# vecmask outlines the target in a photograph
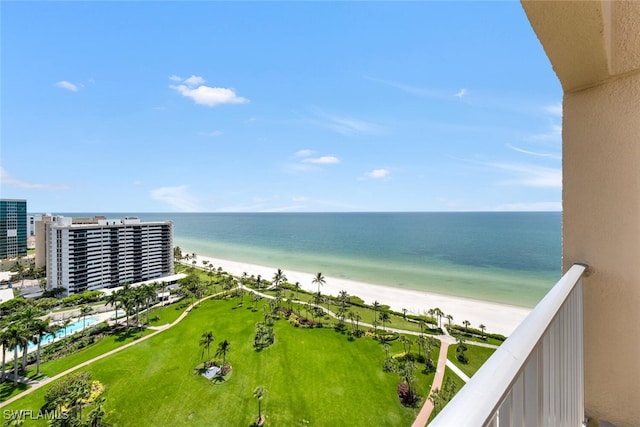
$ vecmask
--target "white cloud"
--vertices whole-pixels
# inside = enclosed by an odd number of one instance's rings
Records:
[[[72,188],[68,185],[64,184],[52,184],[36,183],[22,180],[11,175],[7,172],[4,168],[0,167],[0,185],[5,186],[9,186],[18,188],[23,189],[34,189],[57,190],[66,190]]]
[[[538,134],[534,134],[530,135],[527,139],[531,141],[542,142],[560,142],[562,137],[562,125],[552,124],[547,132]]]
[[[205,82],[204,78],[203,78],[199,76],[192,75],[192,76],[184,80],[184,83],[188,86],[193,87],[201,85]]]
[[[308,157],[316,153],[315,152],[314,150],[307,149],[303,149],[298,151],[294,154],[296,158],[297,157]]]
[[[168,187],[162,187],[152,190],[150,194],[151,198],[165,203],[175,210],[183,212],[198,212],[200,209],[193,197],[188,192],[188,185],[180,185],[182,186]]]
[[[173,75],[168,78],[173,81],[180,82],[183,80],[182,78],[176,75]]]
[[[368,76],[363,76],[368,80],[386,85],[400,90],[411,95],[444,100],[451,100],[451,89],[435,89],[418,87],[395,81],[379,79]],[[455,97],[462,98],[468,94],[467,88],[463,88],[454,94]]]
[[[67,81],[63,80],[56,83],[55,84],[57,87],[68,90],[73,92],[77,92],[79,89],[78,85],[71,83]]]
[[[211,107],[223,104],[240,104],[249,103],[248,99],[238,96],[233,90],[228,88],[213,87],[202,85],[205,81],[202,77],[193,75],[188,78],[183,80],[174,75],[168,78],[173,81],[182,81],[183,84],[177,85],[168,85],[171,89],[175,90],[182,95],[193,100],[197,104]]]
[[[316,114],[323,120],[315,120],[312,122],[340,134],[350,136],[350,135],[367,134],[379,134],[384,132],[384,128],[378,125],[368,122],[351,118],[332,115],[320,112]]]
[[[531,151],[516,147],[510,144],[505,144],[508,148],[520,153],[528,155],[542,157],[546,157],[556,159],[561,159],[561,155],[552,153],[548,153]]]
[[[462,88],[453,96],[455,96],[459,98],[463,98],[467,93],[467,89],[463,88]]]
[[[367,178],[374,179],[381,179],[390,176],[391,171],[389,169],[383,168],[378,168],[364,174],[366,175],[363,175]]]
[[[536,165],[509,163],[496,163],[489,166],[514,173],[522,177],[505,182],[505,184],[512,185],[519,185],[532,187],[562,188],[562,172],[560,168],[555,168],[541,167]]]
[[[545,111],[550,114],[558,117],[562,117],[563,109],[562,103],[558,101],[558,103],[546,106],[544,108]]]
[[[340,159],[334,156],[320,156],[322,157],[312,158],[306,158],[303,160],[301,160],[305,163],[320,164],[335,164],[340,163]]]

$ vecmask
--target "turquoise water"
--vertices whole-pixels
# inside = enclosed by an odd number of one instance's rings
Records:
[[[55,335],[47,334],[42,337],[41,346],[51,343],[54,339],[64,337],[77,331],[82,329],[85,325],[88,326],[97,322],[98,322],[98,318],[94,317],[87,317],[85,320],[81,319],[75,322],[71,323],[65,327],[57,331]],[[38,345],[29,341],[28,350],[29,351],[35,350]]]
[[[561,212],[531,213],[496,212],[492,213],[206,213],[128,213],[107,214],[110,219],[134,215],[145,221],[168,220],[174,221],[174,246],[179,246],[186,252],[285,269],[314,273],[321,272],[328,277],[337,277],[391,286],[533,307],[560,277],[561,247]]]

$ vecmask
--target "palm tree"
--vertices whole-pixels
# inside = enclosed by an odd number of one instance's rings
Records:
[[[285,275],[281,269],[277,269],[276,273],[275,273],[273,278],[272,281],[275,286],[276,289],[279,288],[280,284],[284,283],[287,279]]]
[[[412,342],[410,339],[403,335],[401,335],[399,339],[401,342],[403,346],[404,351],[406,355],[409,355],[411,350]]]
[[[324,277],[321,272],[318,272],[312,281],[312,284],[317,284],[318,286],[318,293],[320,293],[320,286],[324,285],[326,282]]]
[[[69,318],[65,318],[62,323],[62,328],[64,331],[64,337],[66,338],[68,332],[67,328],[71,323],[71,319]]]
[[[479,327],[481,329],[483,336],[483,338],[487,338],[486,337],[485,331],[486,327],[484,324],[480,324]]]
[[[418,352],[419,356],[421,356],[423,348],[426,346],[426,340],[424,335],[417,336],[416,343],[418,347]]]
[[[230,347],[230,343],[226,340],[223,341],[219,343],[215,356],[217,356],[215,357],[222,356],[223,358],[223,367],[226,363],[226,355],[229,351]]]
[[[83,318],[83,336],[85,335],[86,327],[86,317],[87,315],[92,313],[93,309],[89,306],[87,305],[83,305],[80,310],[80,314]]]
[[[24,328],[27,339],[28,341],[33,337],[34,333],[32,332],[33,326],[41,312],[40,310],[30,305],[22,310],[19,315],[20,322],[21,322]],[[27,361],[27,356],[28,346],[21,346],[23,351],[22,358],[22,366],[26,369]]]
[[[290,292],[288,296],[289,310],[292,310],[292,304],[295,297],[295,294],[292,292]]]
[[[135,303],[136,315],[136,326],[140,327],[140,323],[139,316],[140,308],[145,302],[145,300],[144,287],[140,286],[133,289],[133,298]]]
[[[179,246],[175,246],[173,250],[174,259],[179,262],[183,259],[183,256],[181,248]]]
[[[465,333],[468,333],[468,327],[470,326],[470,322],[468,320],[464,320],[463,323],[465,327]]]
[[[382,323],[383,329],[383,330],[387,330],[385,328],[385,323],[390,322],[390,317],[388,312],[384,311],[380,313],[379,318]]]
[[[434,310],[434,313],[437,319],[439,328],[440,327],[442,327],[442,323],[441,322],[443,315],[444,317],[444,312],[439,308],[437,306]]]
[[[129,327],[129,316],[131,308],[133,308],[134,304],[135,304],[132,293],[132,289],[129,283],[124,283],[122,288],[116,292],[117,296],[117,299],[120,303],[121,307],[123,307],[125,311],[126,319],[126,326]]]
[[[361,316],[359,313],[355,312],[353,312],[353,319],[355,322],[355,328],[356,334],[359,330],[359,320],[361,320]]]
[[[262,419],[261,412],[261,401],[265,393],[266,393],[266,389],[262,386],[259,386],[254,389],[253,395],[258,401],[258,411],[259,409],[258,418],[258,424],[260,424]]]
[[[26,349],[28,345],[29,339],[29,334],[23,324],[19,323],[15,323],[10,325],[7,331],[8,338],[9,342],[9,348],[14,351],[14,385],[18,384],[17,383],[18,375],[18,349],[22,348]]]
[[[407,384],[409,392],[409,396],[413,396],[412,384],[415,378],[414,374],[415,366],[412,361],[406,361],[402,366],[399,373],[403,381]]]
[[[456,349],[457,357],[457,359],[464,363],[468,363],[466,357],[464,353],[468,350],[467,346],[465,345],[464,336],[460,335],[456,337],[458,344],[458,345]]]
[[[208,362],[210,359],[210,347],[213,342],[215,338],[211,330],[202,334],[199,343],[199,345],[203,347],[202,354],[203,355],[204,355],[204,351],[206,347],[207,353],[207,362],[205,362],[205,369],[207,366]]]
[[[313,303],[316,304],[317,308],[318,306],[319,308],[322,301],[322,296],[320,292],[319,292],[313,295]]]
[[[407,314],[408,310],[406,308],[402,308],[403,316],[403,318],[406,322],[407,318]]]
[[[295,285],[296,293],[296,300],[299,300],[299,296],[300,284],[299,282],[295,282],[294,287]]]
[[[447,318],[449,327],[451,328],[451,325],[453,320],[453,316],[451,314],[447,314],[446,317]]]
[[[115,320],[117,324],[118,314],[118,309],[120,306],[119,296],[117,292],[113,292],[107,296],[105,301],[105,305],[109,305],[114,308],[115,308],[116,313],[115,314]]]
[[[4,381],[6,374],[5,376],[6,360],[6,352],[8,349],[10,345],[10,339],[6,329],[0,332],[0,345],[2,348],[2,372],[1,377],[2,381]]]
[[[377,312],[380,306],[380,304],[377,300],[373,302],[374,314],[374,325],[377,321]]]
[[[151,301],[157,297],[157,293],[156,288],[157,284],[156,282],[143,286],[141,292],[146,304],[146,323],[149,324],[150,305]]]
[[[340,290],[338,297],[339,302],[340,300],[341,308],[344,312],[345,311],[349,301],[349,294],[344,290]]]
[[[420,334],[423,335],[424,335],[426,326],[426,322],[425,322],[422,320],[418,321],[420,329]]]
[[[37,319],[34,323],[32,327],[32,331],[34,332],[37,345],[36,356],[36,364],[37,368],[36,372],[36,376],[40,374],[40,355],[41,343],[44,335],[50,333],[54,333],[55,326],[50,324],[50,318],[43,319]]]
[[[383,348],[385,352],[386,359],[388,359],[389,358],[389,354],[390,346],[388,342],[384,341],[383,344]]]

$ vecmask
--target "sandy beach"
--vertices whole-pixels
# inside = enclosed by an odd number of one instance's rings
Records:
[[[368,304],[378,301],[382,304],[390,306],[392,310],[401,312],[405,308],[412,314],[422,314],[432,308],[438,307],[446,314],[453,315],[453,323],[460,324],[465,320],[469,320],[471,327],[477,328],[481,324],[485,325],[488,332],[510,335],[531,310],[526,308],[502,304],[425,292],[402,289],[331,277],[325,277],[326,284],[321,287],[322,294],[337,295],[342,289],[361,298]],[[249,275],[259,276],[270,281],[273,277],[277,268],[197,255],[197,266],[203,266],[202,261],[208,261],[217,268],[221,266],[224,271],[239,277],[245,272]],[[312,283],[314,274],[283,269],[289,283],[299,282],[302,289],[313,292],[317,292],[317,286]],[[186,250],[182,253],[191,253]]]

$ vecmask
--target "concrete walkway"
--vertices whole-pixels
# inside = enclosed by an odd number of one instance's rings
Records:
[[[429,395],[436,389],[441,388],[444,377],[448,348],[451,343],[447,341],[442,341],[437,364],[436,372]],[[424,404],[412,425],[412,427],[425,427],[434,408],[432,401],[426,396]]]
[[[471,379],[463,372],[451,361],[447,359],[446,362],[446,366],[448,367],[466,383]]]

